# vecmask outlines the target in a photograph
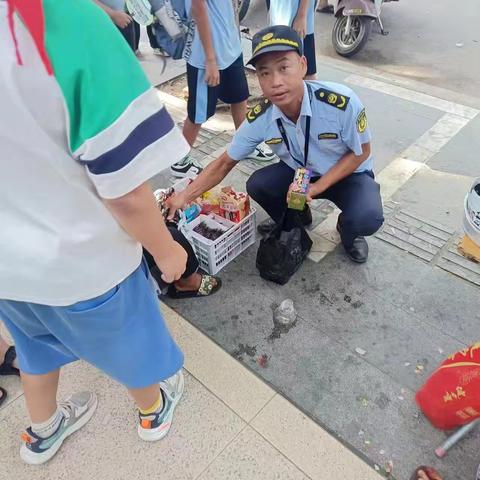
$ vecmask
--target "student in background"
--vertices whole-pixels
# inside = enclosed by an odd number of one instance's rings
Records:
[[[317,71],[316,66],[316,59],[314,29],[314,17],[317,0],[266,0],[267,6],[269,13],[270,25],[286,25],[292,27],[299,35],[303,40],[303,44],[304,54],[307,60],[307,69],[306,80],[315,80]]]

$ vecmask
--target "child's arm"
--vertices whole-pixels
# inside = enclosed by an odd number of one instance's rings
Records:
[[[293,22],[292,27],[300,36],[303,39],[306,35],[307,25],[306,27],[308,7],[310,9],[310,0],[300,0],[299,7],[296,15]]]
[[[196,24],[201,42],[205,52],[206,64],[205,80],[209,86],[213,87],[218,85],[220,81],[220,76],[216,59],[212,38],[209,20],[207,5],[205,0],[192,0],[192,7],[191,12]]]
[[[96,4],[106,12],[117,26],[122,29],[126,27],[132,22],[132,18],[125,12],[115,10],[102,3],[100,0],[93,0]]]
[[[112,214],[128,234],[144,246],[154,258],[157,265],[162,273],[162,279],[167,283],[178,280],[185,270],[187,258],[187,253],[178,243],[174,241],[165,224],[161,213],[157,206],[155,199],[149,184],[146,182],[127,194],[117,199],[103,199]]]

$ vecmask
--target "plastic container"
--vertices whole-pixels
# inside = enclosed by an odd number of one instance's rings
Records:
[[[478,245],[480,246],[480,178],[475,180],[475,181],[465,199],[464,206],[464,219],[463,224],[465,233]]]
[[[251,245],[255,243],[256,235],[256,211],[253,207],[249,214],[243,220],[238,223],[232,222],[218,215],[212,213],[208,215],[201,214],[186,226],[189,239],[193,246],[197,256],[201,269],[212,275],[216,274]],[[218,229],[218,224],[227,230],[215,240],[210,240],[193,231],[197,225],[204,221],[210,226]]]
[[[294,307],[293,300],[289,299],[284,299],[281,303],[274,311],[274,323],[279,323],[282,325],[290,325],[294,323],[296,319],[297,315],[296,311]]]

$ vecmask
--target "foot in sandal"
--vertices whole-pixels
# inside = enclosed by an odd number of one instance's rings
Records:
[[[203,297],[211,295],[217,292],[221,287],[221,282],[220,278],[205,274],[195,273],[188,278],[179,280],[169,287],[168,294],[171,298],[186,298]]]

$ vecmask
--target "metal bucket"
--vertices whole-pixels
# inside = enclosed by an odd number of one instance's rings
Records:
[[[463,225],[465,233],[478,245],[480,246],[480,178],[477,178],[471,188],[465,199],[464,206],[465,208]]]

